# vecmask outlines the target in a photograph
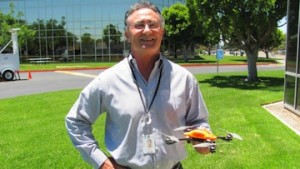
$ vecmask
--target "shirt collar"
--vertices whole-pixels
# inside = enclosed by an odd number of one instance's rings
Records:
[[[161,68],[162,66],[162,62],[163,64],[164,57],[160,54],[159,59],[155,62],[154,67],[155,68]],[[131,53],[128,57],[129,61],[133,66],[134,64],[134,66],[138,71],[138,68],[137,63],[135,59],[132,55]]]

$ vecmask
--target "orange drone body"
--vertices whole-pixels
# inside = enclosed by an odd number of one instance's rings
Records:
[[[202,129],[197,129],[191,130],[187,132],[184,133],[185,136],[191,138],[199,139],[204,140],[214,141],[218,138],[214,135],[208,130],[204,128],[200,128]]]

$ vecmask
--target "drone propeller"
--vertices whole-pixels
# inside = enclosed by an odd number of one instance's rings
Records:
[[[182,127],[175,128],[174,131],[181,131],[189,129],[193,129],[197,127],[198,126],[180,126]]]
[[[215,143],[204,142],[206,143],[202,143],[194,145],[193,146],[193,147],[198,148],[205,148],[213,146],[217,146],[216,145]]]
[[[168,135],[163,133],[162,133],[166,138],[165,139],[165,143],[169,145],[172,144],[179,142],[181,141],[177,138],[178,137]]]
[[[173,136],[168,136],[169,139],[173,141],[178,142],[180,141],[177,137]]]
[[[240,140],[243,140],[243,138],[239,135],[236,133],[229,132],[223,129],[219,128],[221,130],[228,133],[228,135],[226,136],[228,139],[229,140],[233,138]]]
[[[239,140],[243,140],[243,138],[239,135],[235,133],[229,133],[232,137]]]

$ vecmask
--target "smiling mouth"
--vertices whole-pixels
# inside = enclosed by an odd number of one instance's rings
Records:
[[[140,41],[145,42],[151,42],[155,40],[154,38],[146,39],[142,38],[141,40],[140,38]]]

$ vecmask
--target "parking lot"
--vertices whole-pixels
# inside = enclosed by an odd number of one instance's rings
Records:
[[[32,78],[28,80],[29,72],[24,72],[20,73],[21,80],[9,81],[5,81],[1,80],[0,85],[0,99],[3,98],[13,97],[23,95],[34,94],[53,91],[73,89],[78,89],[82,88],[86,85],[98,74],[103,70],[86,70],[84,71],[58,72],[53,71],[45,72],[30,72]]]

